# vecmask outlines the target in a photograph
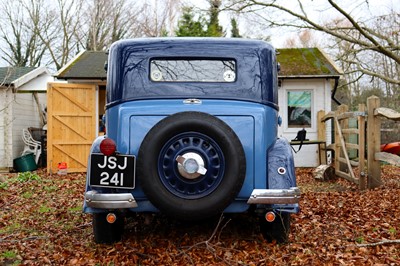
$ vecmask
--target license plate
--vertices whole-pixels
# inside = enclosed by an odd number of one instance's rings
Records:
[[[124,155],[106,156],[102,154],[92,154],[91,156],[90,177],[89,182],[90,186],[97,187],[131,188],[129,189],[135,188],[135,171],[136,161],[135,156],[129,155]]]

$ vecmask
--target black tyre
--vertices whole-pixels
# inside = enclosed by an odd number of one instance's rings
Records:
[[[107,213],[94,213],[92,216],[92,222],[94,238],[95,242],[98,243],[109,244],[120,241],[121,239],[124,228],[124,217],[121,215],[117,215],[117,218],[115,222],[111,224],[106,221]]]
[[[170,116],[160,121],[148,132],[141,145],[138,155],[138,179],[146,195],[155,206],[167,215],[180,219],[189,220],[198,220],[219,214],[231,203],[241,189],[245,177],[246,167],[244,150],[239,139],[232,129],[223,121],[209,114],[198,112],[182,112]],[[180,157],[195,161],[196,170],[202,167],[205,173],[191,172],[176,160]]]
[[[266,221],[264,217],[259,217],[260,225],[260,230],[262,234],[266,241],[271,242],[275,241],[278,243],[286,243],[288,240],[288,238],[290,230],[290,214],[288,213],[277,213],[275,221],[271,222]]]

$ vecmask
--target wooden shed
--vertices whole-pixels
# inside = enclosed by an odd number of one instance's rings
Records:
[[[99,129],[99,124],[101,117],[105,111],[105,96],[106,74],[104,67],[107,57],[105,52],[84,51],[78,55],[55,75],[59,82],[48,83],[48,123],[47,146],[47,166],[49,172],[56,172],[59,163],[63,162],[67,163],[68,172],[85,172],[90,148],[93,140],[100,134]]]
[[[58,162],[67,162],[69,171],[85,171],[91,143],[99,133],[99,120],[104,113],[105,101],[106,73],[104,66],[107,59],[106,52],[83,51],[55,76],[58,80],[68,83],[50,83],[48,90],[48,118],[49,122],[48,139],[48,171],[57,171]],[[317,137],[316,114],[319,110],[331,111],[331,98],[341,72],[329,58],[318,48],[307,48],[305,49],[278,49],[278,60],[281,66],[281,71],[279,75],[280,87],[279,91],[280,115],[283,119],[283,123],[279,131],[279,135],[288,139],[293,139],[299,129],[298,125],[292,123],[291,116],[297,117],[292,111],[301,108],[306,110],[306,117],[309,121],[306,127],[308,138],[312,139]],[[318,166],[318,149],[314,146],[306,146],[295,157],[296,166]],[[295,100],[300,98],[306,99],[302,102]],[[304,156],[305,151],[309,156]]]
[[[1,67],[0,70],[0,170],[7,171],[13,167],[13,160],[21,155],[24,145],[22,138],[22,129],[30,127],[42,128],[46,124],[44,113],[47,103],[46,97],[47,83],[53,80],[53,78],[45,67]]]
[[[298,131],[304,128],[307,132],[307,139],[312,140],[318,140],[317,113],[321,110],[327,112],[331,111],[332,101],[336,101],[334,97],[338,82],[342,72],[329,57],[320,48],[289,48],[287,49],[278,49],[278,61],[281,66],[281,70],[279,74],[279,89],[278,93],[280,110],[279,113],[283,121],[282,125],[278,130],[278,134],[290,140],[295,138]],[[320,164],[319,159],[322,151],[318,149],[318,145],[304,145],[299,152],[294,155],[295,163],[296,167],[315,167]],[[327,124],[325,140],[330,144],[331,138],[331,125]]]

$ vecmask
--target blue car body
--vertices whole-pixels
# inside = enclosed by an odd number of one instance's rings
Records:
[[[241,160],[244,175],[234,196],[223,207],[223,212],[236,213],[246,212],[251,209],[288,213],[298,213],[300,192],[297,188],[292,151],[287,141],[277,137],[278,117],[278,101],[277,62],[274,48],[265,42],[253,40],[216,38],[151,38],[119,41],[112,45],[109,52],[107,76],[106,136],[100,136],[93,143],[90,154],[101,154],[100,144],[106,137],[115,141],[117,154],[135,156],[135,163],[142,164],[141,170],[152,162],[140,162],[140,151],[146,143],[151,143],[151,139],[145,141],[146,137],[152,129],[169,117],[182,113],[200,115],[199,124],[203,116],[211,116],[232,130],[238,141],[233,146],[240,144],[244,154]],[[187,174],[189,168],[182,167],[184,158],[178,163],[168,159],[167,152],[153,156],[166,163],[154,163],[154,167],[166,168],[158,171],[162,183],[173,196],[188,201],[206,198],[221,186],[218,179],[231,178],[224,176],[228,171],[219,168],[237,167],[227,161],[230,157],[222,151],[218,158],[215,177],[209,177],[212,160],[192,155],[197,152],[203,157],[207,157],[205,148],[198,151],[195,142],[208,140],[207,133],[213,126],[201,133],[197,133],[190,129],[191,121],[187,121],[189,140],[193,142],[178,152],[189,154],[185,160],[195,162],[195,167],[203,169],[201,174]],[[89,157],[84,207],[84,213],[103,213],[119,210],[127,212],[159,212],[162,205],[154,204],[142,187],[143,179],[146,179],[146,173],[137,174],[136,164],[133,174],[134,186],[129,188],[114,186],[91,186],[91,180],[99,177],[93,176],[92,156]],[[205,61],[213,65],[215,61],[232,64],[234,69],[223,72],[225,80],[196,80],[160,81],[158,77],[167,75],[159,65],[165,61],[172,60],[168,66],[190,59],[193,64]],[[191,184],[202,178],[207,178],[208,188],[203,188],[204,183]],[[179,177],[177,186],[175,177],[168,177],[171,171],[176,175],[182,174],[187,177]],[[218,153],[221,145],[216,141],[215,149]],[[181,216],[191,215],[190,211],[183,212]],[[161,212],[168,214],[168,209],[161,208]],[[159,70],[150,70],[155,64]],[[198,75],[191,69],[189,75]],[[186,137],[177,140],[180,144]],[[182,184],[182,188],[174,188]],[[176,203],[176,209],[181,208]]]

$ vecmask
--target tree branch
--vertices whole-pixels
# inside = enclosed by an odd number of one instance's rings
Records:
[[[360,247],[371,247],[380,245],[393,244],[400,244],[400,239],[395,239],[397,240],[383,240],[378,242],[365,244],[358,244],[355,246]]]
[[[398,21],[398,16],[392,9],[392,12],[378,17],[373,17],[367,21],[358,20],[333,0],[328,0],[329,5],[340,17],[328,23],[320,23],[308,15],[306,7],[302,5],[302,1],[297,1],[297,8],[293,8],[293,5],[282,5],[283,1],[257,0],[230,0],[225,10],[233,11],[246,14],[251,13],[252,17],[272,27],[288,27],[294,29],[302,29],[318,31],[332,36],[337,45],[331,47],[338,57],[341,63],[345,62],[350,70],[359,72],[385,82],[393,87],[398,86],[400,81],[399,76],[400,54],[398,53],[400,45],[398,35],[400,24]],[[359,1],[359,8],[368,1]],[[350,67],[355,63],[355,68]],[[378,82],[373,85],[379,86]],[[273,11],[277,12],[275,17]],[[285,14],[289,16],[281,16]]]

